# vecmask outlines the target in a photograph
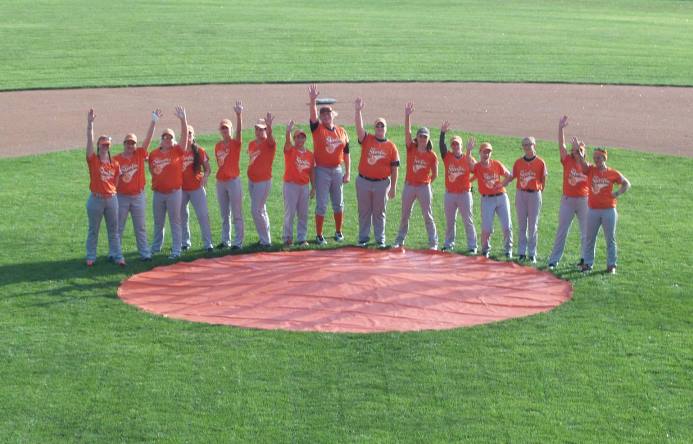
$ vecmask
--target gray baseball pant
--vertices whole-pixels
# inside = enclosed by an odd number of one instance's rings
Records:
[[[512,225],[509,204],[508,194],[504,193],[499,196],[487,197],[482,195],[481,202],[482,224],[482,252],[485,253],[489,252],[491,248],[490,243],[490,236],[493,231],[493,225],[494,213],[498,216],[500,222],[503,229],[504,239],[504,252],[511,255],[513,242],[512,235]]]
[[[241,247],[244,239],[244,222],[242,210],[242,184],[240,178],[238,177],[227,181],[216,181],[216,190],[221,216],[222,225],[221,242],[229,246],[231,233],[230,222],[231,217],[233,221],[234,240],[232,245]]]
[[[589,208],[588,211],[586,229],[586,242],[583,254],[584,260],[586,265],[593,265],[594,261],[597,235],[600,225],[603,229],[607,250],[607,266],[616,266],[617,260],[616,227],[618,216],[616,208],[598,209]]]
[[[182,197],[182,191],[179,189],[168,193],[161,193],[154,190],[153,197],[154,231],[153,242],[151,248],[152,253],[157,253],[161,251],[164,240],[166,214],[168,214],[172,237],[171,255],[177,256],[181,254],[182,237],[181,218],[180,214]]]
[[[306,240],[307,234],[308,205],[309,203],[310,189],[308,184],[304,185],[284,182],[283,190],[284,198],[284,213],[283,236],[283,241],[293,240],[293,219],[298,215],[297,226],[297,242],[302,242]]]
[[[580,230],[580,253],[584,251],[586,243],[586,222],[588,210],[587,197],[570,197],[563,195],[561,201],[559,212],[559,221],[554,244],[552,252],[548,262],[550,264],[558,264],[562,257],[564,250],[567,236],[569,232],[574,216],[577,216]]]
[[[133,227],[139,254],[141,258],[151,258],[151,253],[148,242],[146,230],[146,219],[145,215],[146,209],[146,193],[143,191],[136,195],[130,195],[118,194],[117,197],[118,202],[119,236],[122,242],[123,233],[129,213],[131,215]]]
[[[437,232],[431,208],[432,193],[430,184],[416,186],[405,184],[402,196],[402,209],[400,225],[398,235],[396,239],[397,244],[403,245],[407,235],[409,227],[409,221],[414,202],[418,200],[422,213],[428,236],[428,244],[429,248],[437,248],[438,240]]]
[[[108,236],[109,248],[109,256],[116,260],[120,260],[123,258],[121,249],[120,238],[118,228],[118,202],[115,196],[108,198],[102,198],[97,196],[92,193],[89,197],[86,206],[88,218],[88,233],[86,243],[86,260],[96,261],[99,230],[102,218],[105,218]]]
[[[467,246],[469,250],[473,250],[477,249],[477,236],[472,217],[473,198],[471,191],[460,193],[445,193],[446,238],[445,239],[445,247],[450,248],[454,247],[456,236],[456,223],[457,211],[459,210],[465,229],[467,240]]]
[[[315,167],[316,206],[315,211],[316,215],[324,216],[327,210],[328,196],[332,204],[333,213],[339,213],[343,212],[344,205],[343,198],[343,172],[341,165],[335,168]]]
[[[266,207],[266,202],[268,198],[272,183],[271,178],[270,180],[259,182],[248,181],[249,192],[251,201],[251,210],[254,222],[259,238],[261,244],[267,245],[271,245],[270,223]]]
[[[536,252],[538,233],[538,226],[542,202],[542,191],[532,192],[534,193],[521,190],[517,190],[515,200],[515,204],[519,228],[519,234],[518,255],[527,255],[532,257],[536,257]]]
[[[213,248],[207,202],[206,197],[206,191],[202,186],[196,190],[190,191],[182,190],[181,213],[182,239],[182,246],[191,247],[189,220],[189,215],[188,202],[191,202],[195,211],[200,227],[204,248]]]
[[[390,178],[379,181],[369,181],[359,176],[356,180],[356,186],[359,217],[359,242],[369,242],[371,224],[373,225],[375,241],[379,243],[385,243],[385,237],[386,208],[388,199],[387,195],[390,188]]]

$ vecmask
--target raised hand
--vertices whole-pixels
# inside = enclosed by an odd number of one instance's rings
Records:
[[[573,148],[577,149],[580,147],[581,143],[577,137],[575,136],[574,135],[571,139],[571,144]]]
[[[471,137],[469,138],[466,146],[467,152],[471,152],[474,149],[475,145],[475,139],[473,136],[469,136]]]
[[[237,100],[233,108],[235,113],[237,114],[241,114],[244,108],[243,105],[242,101],[238,100]]]
[[[162,110],[158,108],[153,111],[152,110],[151,118],[152,122],[157,123],[159,119],[163,116]]]
[[[364,109],[365,103],[361,97],[357,97],[355,101],[355,110],[357,111],[361,111]]]
[[[93,123],[96,117],[96,114],[93,108],[89,110],[87,118],[88,123],[91,124]]]
[[[559,128],[562,129],[568,126],[568,116],[566,116],[564,115],[559,121]]]
[[[179,105],[175,107],[175,113],[176,115],[181,121],[186,120],[187,116],[186,117],[186,112],[185,108]]]
[[[295,124],[294,120],[290,120],[287,125],[287,131],[291,132],[293,129]]]
[[[316,84],[311,84],[308,88],[309,98],[310,96],[311,101],[315,100],[318,98],[319,94],[319,92]]]
[[[447,132],[449,129],[450,125],[449,121],[446,120],[442,123],[441,128],[441,132]]]
[[[269,128],[271,129],[274,116],[273,118],[273,115],[269,112],[266,114],[265,121],[268,127]]]
[[[414,111],[415,110],[413,102],[408,102],[405,106],[405,116],[410,116]]]

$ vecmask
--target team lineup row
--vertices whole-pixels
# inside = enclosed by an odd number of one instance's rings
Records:
[[[139,254],[144,261],[162,250],[167,213],[172,233],[171,260],[191,246],[188,203],[193,204],[200,226],[204,248],[213,251],[206,196],[207,179],[211,173],[210,159],[205,150],[197,144],[193,127],[189,125],[184,107],[177,106],[175,111],[181,125],[179,144],[172,129],[163,130],[158,148],[148,151],[161,111],[154,111],[147,135],[140,147],[135,133],[125,135],[123,153],[111,157],[111,136],[99,136],[94,150],[94,109],[88,112],[86,158],[90,175],[90,195],[87,205],[89,225],[86,247],[88,267],[94,265],[100,222],[105,218],[109,240],[109,258],[124,266],[120,240],[129,214],[132,218]],[[479,144],[478,161],[472,154],[477,142],[470,136],[463,152],[463,138],[452,136],[449,149],[445,140],[450,124],[446,121],[440,126],[439,151],[444,168],[446,229],[443,251],[455,248],[457,212],[464,223],[468,252],[477,253],[477,234],[472,219],[472,183],[475,179],[481,199],[481,254],[488,256],[495,215],[503,229],[505,257],[512,258],[513,235],[507,187],[514,179],[517,187],[515,205],[519,226],[518,259],[536,262],[537,234],[543,194],[548,174],[545,163],[537,154],[534,137],[525,137],[522,142],[523,153],[510,170],[492,157],[493,147],[487,142]],[[293,226],[296,219],[296,244],[307,245],[308,208],[310,198],[315,197],[315,227],[317,244],[326,244],[322,229],[329,202],[333,211],[336,241],[343,241],[343,185],[351,181],[350,139],[344,128],[335,124],[336,113],[331,105],[320,101],[316,84],[308,87],[312,152],[304,147],[308,135],[291,121],[287,124],[284,147],[284,209],[283,244],[294,244]],[[585,144],[573,136],[570,151],[566,149],[564,131],[569,119],[565,116],[559,120],[558,141],[563,173],[563,192],[559,213],[559,225],[548,265],[553,269],[561,259],[572,218],[578,217],[581,235],[581,270],[592,270],[597,234],[601,225],[607,245],[607,272],[615,273],[617,258],[616,242],[617,198],[628,190],[631,183],[619,172],[607,166],[607,149],[595,148],[591,165],[585,158]],[[400,160],[397,146],[387,138],[387,122],[382,118],[375,119],[373,135],[365,131],[363,121],[364,99],[358,98],[354,101],[356,131],[361,149],[356,186],[359,225],[358,244],[364,246],[369,243],[372,225],[375,244],[385,248],[385,219],[388,200],[395,198]],[[412,102],[405,104],[405,141],[407,157],[400,226],[394,247],[402,246],[406,240],[410,215],[415,201],[420,203],[431,249],[438,249],[438,236],[431,206],[431,184],[438,176],[439,168],[429,129],[422,126],[412,137],[411,117],[415,110]],[[213,150],[217,165],[216,192],[221,214],[222,228],[220,248],[240,249],[244,241],[243,192],[240,176],[241,137],[243,105],[239,100],[234,107],[236,123],[224,118],[219,125],[221,139]],[[261,246],[271,245],[270,223],[266,207],[272,181],[272,168],[277,146],[272,129],[274,117],[269,113],[254,124],[255,137],[248,145],[248,186],[252,215]],[[145,161],[149,167],[153,192],[154,240],[149,246],[145,225]]]

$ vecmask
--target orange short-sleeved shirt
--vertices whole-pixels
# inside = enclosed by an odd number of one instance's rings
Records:
[[[407,171],[405,181],[408,184],[415,186],[423,185],[431,183],[431,176],[433,167],[437,164],[438,160],[436,154],[431,150],[427,150],[423,152],[418,150],[416,142],[407,146]]]
[[[205,150],[201,147],[198,147],[198,151],[200,159],[200,164],[199,171],[195,172],[193,167],[194,161],[194,154],[192,150],[185,150],[183,156],[183,174],[182,189],[186,191],[193,191],[199,189],[201,185],[201,181],[204,175],[203,163],[208,161],[208,157]]]
[[[473,171],[477,179],[479,187],[479,191],[481,195],[492,195],[500,193],[505,193],[506,189],[500,185],[502,184],[501,176],[505,176],[507,169],[500,161],[494,160],[490,160],[488,167],[484,167],[480,162],[475,164]]]
[[[136,195],[140,193],[144,190],[146,184],[145,171],[145,162],[148,156],[148,152],[145,148],[139,147],[134,150],[132,156],[127,157],[122,154],[116,155],[113,159],[119,162],[121,174],[118,182],[117,189],[118,194],[127,195]]]
[[[524,157],[519,158],[514,164],[512,173],[514,178],[516,179],[516,186],[518,190],[525,190],[542,191],[544,188],[544,184],[547,173],[545,162],[539,156],[535,156],[531,161],[527,161]]]
[[[586,197],[589,193],[589,189],[587,177],[583,172],[580,162],[569,155],[560,160],[563,166],[563,195],[570,197]]]
[[[249,159],[249,163],[247,173],[250,180],[254,182],[261,182],[269,180],[272,178],[272,165],[276,151],[276,142],[268,138],[259,143],[254,140],[250,142],[248,147]]]
[[[297,149],[289,144],[289,149],[284,152],[285,167],[284,180],[285,182],[303,185],[310,183],[310,179],[314,164],[314,156],[312,152],[304,149],[303,151]]]
[[[367,134],[361,143],[362,151],[359,166],[359,174],[365,177],[373,179],[385,179],[391,175],[391,167],[395,164],[399,164],[399,154],[396,145],[392,142],[388,140],[379,140],[373,135]]]
[[[120,172],[120,168],[118,162],[114,160],[110,162],[102,162],[97,154],[93,153],[85,160],[87,161],[90,177],[90,188],[91,192],[101,195],[107,195],[112,196],[116,194],[116,186]]]
[[[604,171],[600,171],[595,165],[591,165],[587,171],[587,175],[589,187],[588,206],[593,209],[600,209],[615,208],[618,200],[612,196],[613,188],[613,184],[620,184],[624,181],[621,173],[614,169],[608,168]]]
[[[185,151],[178,145],[176,145],[165,151],[159,148],[152,151],[149,155],[149,166],[152,177],[152,189],[157,192],[168,193],[182,188],[182,158]]]
[[[240,170],[239,166],[241,146],[240,142],[236,139],[232,139],[227,146],[223,140],[219,142],[215,145],[215,155],[218,166],[218,170],[216,176],[217,180],[227,181],[235,178],[240,175]]]
[[[332,131],[319,122],[316,129],[312,131],[312,137],[313,141],[315,162],[317,166],[330,168],[334,168],[340,165],[344,159],[344,150],[349,141],[347,133],[342,127],[336,126]]]
[[[470,178],[471,172],[467,158],[464,154],[457,159],[452,152],[447,152],[443,158],[443,162],[445,167],[445,175],[446,191],[452,193],[458,193],[469,192],[471,188],[471,182]]]

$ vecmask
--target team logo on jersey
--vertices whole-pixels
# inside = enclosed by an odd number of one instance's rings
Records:
[[[494,189],[499,181],[499,175],[498,175],[494,173],[484,173],[483,176],[485,186],[489,189]]]
[[[332,137],[331,136],[327,136],[325,140],[325,148],[328,153],[333,154],[342,143],[341,139]]]
[[[311,163],[307,160],[300,157],[296,157],[295,160],[295,165],[298,171],[301,172],[305,170],[309,170],[311,167]]]
[[[374,147],[370,147],[369,150],[368,154],[367,163],[372,166],[376,164],[379,160],[383,159],[386,157],[386,153],[384,151]]]
[[[137,172],[138,170],[138,165],[136,164],[132,164],[128,165],[124,165],[126,166],[121,165],[121,180],[122,180],[126,183],[130,183]]]
[[[113,180],[115,175],[113,169],[109,167],[101,165],[99,168],[100,177],[102,182],[109,182]]]
[[[183,159],[183,170],[187,169],[188,167],[194,163],[194,158],[193,154],[188,154],[190,155],[185,155]]]
[[[428,167],[428,165],[424,159],[419,158],[415,158],[413,166],[413,171],[414,173],[418,173],[419,171]]]
[[[248,163],[253,164],[258,157],[259,157],[261,153],[259,149],[257,150],[251,151],[249,154],[250,159]]]
[[[225,150],[218,151],[216,154],[217,161],[220,167],[223,166],[226,158],[229,154],[229,150],[225,149]]]
[[[520,187],[526,190],[530,182],[536,180],[536,175],[534,171],[532,170],[521,170],[519,179],[520,183]]]
[[[598,194],[606,187],[610,186],[611,182],[608,178],[604,177],[597,176],[593,176],[592,181],[592,193],[594,194]]]
[[[574,186],[578,185],[581,182],[586,182],[587,178],[587,176],[580,171],[575,170],[577,169],[571,168],[569,172],[568,179],[568,181],[569,185]]]
[[[466,171],[463,166],[455,165],[450,165],[448,169],[448,179],[452,182],[456,181],[459,177],[465,175]]]
[[[155,175],[158,175],[162,173],[164,169],[165,168],[171,163],[171,159],[169,158],[163,158],[159,159],[154,159],[152,162],[152,170]]]

